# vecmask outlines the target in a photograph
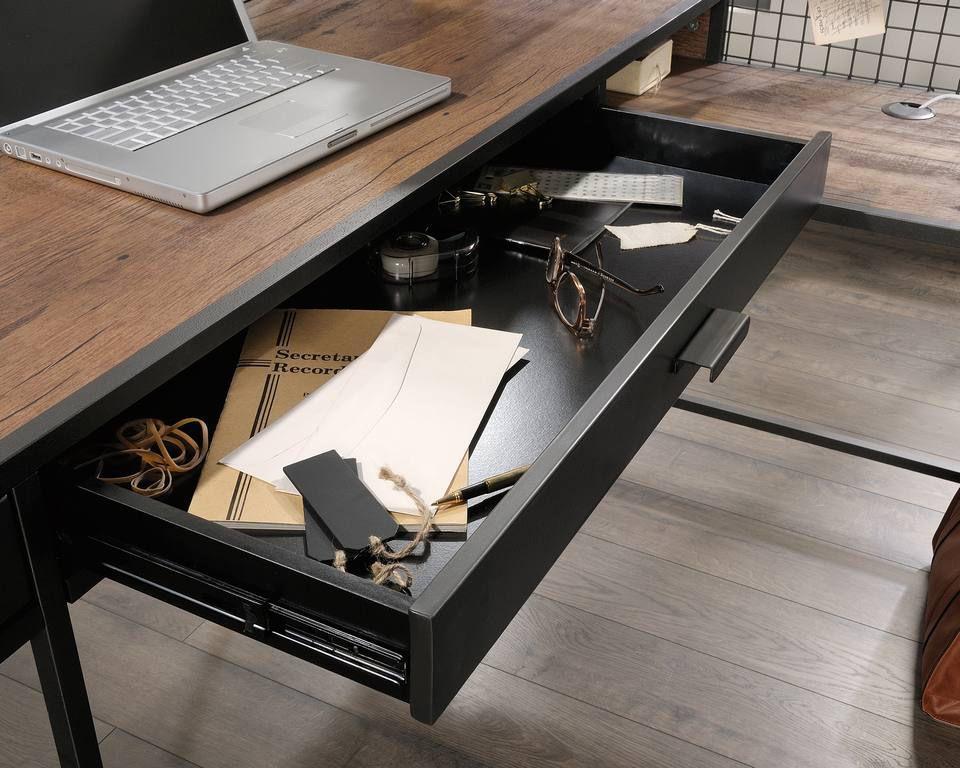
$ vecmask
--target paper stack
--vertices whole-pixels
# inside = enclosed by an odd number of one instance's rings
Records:
[[[371,348],[274,422],[221,459],[221,463],[263,481],[286,493],[296,493],[282,471],[284,466],[334,449],[344,458],[356,458],[362,480],[385,507],[394,513],[418,514],[408,498],[377,476],[383,465],[404,476],[428,503],[447,492],[505,372],[526,351],[519,348],[520,334],[437,321],[419,316],[393,315]]]

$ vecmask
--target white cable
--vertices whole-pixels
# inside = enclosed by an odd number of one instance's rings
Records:
[[[918,109],[929,108],[933,104],[938,101],[946,99],[955,99],[960,100],[960,94],[956,94],[945,93],[936,96],[928,100],[920,105]]]

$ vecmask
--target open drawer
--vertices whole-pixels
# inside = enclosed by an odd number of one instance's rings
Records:
[[[827,161],[830,135],[820,134],[807,143],[632,112],[593,108],[565,113],[504,154],[502,161],[552,167],[626,171],[667,170],[685,176],[684,221],[708,223],[715,207],[744,218],[727,238],[707,237],[638,254],[607,249],[604,266],[639,286],[661,281],[666,293],[648,298],[620,297],[608,291],[597,337],[582,344],[562,327],[547,299],[543,259],[495,248],[484,249],[476,277],[455,287],[437,283],[388,288],[373,277],[362,254],[346,259],[285,304],[292,307],[339,307],[407,310],[473,308],[473,324],[522,332],[530,363],[509,374],[472,449],[470,470],[473,480],[530,461],[533,466],[511,490],[472,506],[468,534],[437,537],[414,565],[414,586],[406,595],[306,558],[299,536],[256,537],[187,515],[189,488],[161,501],[89,481],[66,487],[56,504],[65,557],[80,584],[85,571],[111,578],[406,701],[416,719],[432,723],[442,712],[695,373],[696,365],[677,363],[694,337],[710,346],[713,310],[741,311],[819,203]],[[224,345],[160,387],[134,409],[138,415],[177,417],[198,415],[215,424],[239,350],[239,338]],[[619,223],[656,220],[656,212],[634,207]],[[718,368],[737,344],[733,338],[718,359]]]

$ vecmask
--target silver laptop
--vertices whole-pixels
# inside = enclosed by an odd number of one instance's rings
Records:
[[[206,212],[448,97],[450,78],[257,39],[241,0],[35,0],[4,4],[0,40],[0,148],[7,156],[198,212]]]

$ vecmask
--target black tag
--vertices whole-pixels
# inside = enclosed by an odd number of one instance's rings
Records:
[[[399,526],[357,476],[355,461],[351,467],[333,450],[285,467],[284,472],[304,499],[305,515],[309,508],[318,518],[326,532],[341,549],[357,551],[369,546],[369,537],[373,535],[385,540],[394,537]]]
[[[309,503],[304,500],[305,548],[306,555],[312,559],[324,562],[332,562],[337,548],[323,524],[319,516]],[[355,459],[347,459],[343,462],[348,465],[353,473],[357,474],[357,464]]]

